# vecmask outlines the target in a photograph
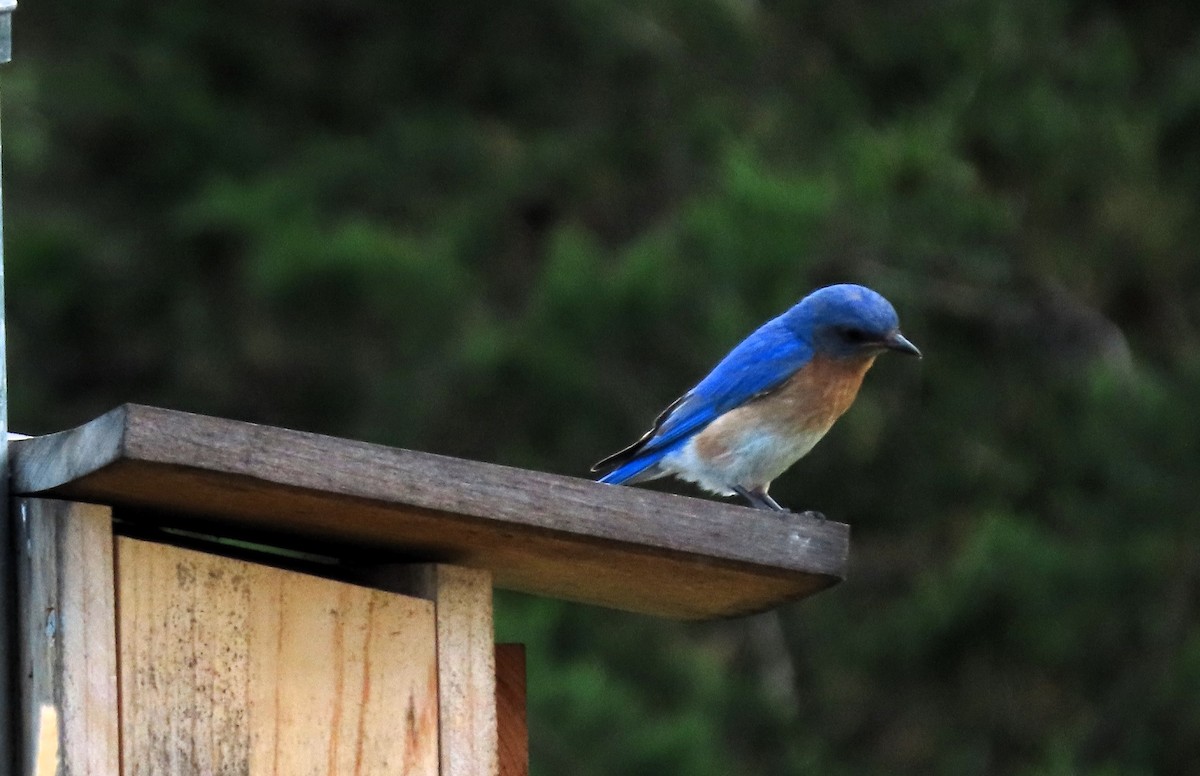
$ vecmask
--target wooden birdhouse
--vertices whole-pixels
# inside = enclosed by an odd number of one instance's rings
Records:
[[[519,646],[493,644],[493,586],[673,618],[704,619],[751,613],[808,596],[840,580],[847,556],[848,530],[843,524],[759,512],[725,504],[130,404],[75,429],[10,443],[18,574],[23,776],[42,775],[37,757],[56,749],[60,773],[96,776],[315,774],[485,776],[527,773],[523,653]]]

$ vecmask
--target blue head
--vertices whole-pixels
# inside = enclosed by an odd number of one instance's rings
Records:
[[[862,285],[841,284],[818,289],[804,298],[782,316],[783,323],[798,337],[810,343],[816,353],[838,358],[861,356],[876,356],[887,349],[920,357],[920,351],[900,333],[898,317],[894,308],[882,295]]]

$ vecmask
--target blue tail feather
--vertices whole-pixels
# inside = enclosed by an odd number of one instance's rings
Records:
[[[621,484],[625,483],[654,465],[658,461],[654,460],[638,459],[627,463],[599,478],[598,482],[610,484]]]
[[[656,478],[663,474],[650,471],[667,455],[682,445],[687,440],[680,440],[665,448],[658,448],[644,455],[638,456],[622,464],[598,479],[599,482],[610,484],[631,484]]]

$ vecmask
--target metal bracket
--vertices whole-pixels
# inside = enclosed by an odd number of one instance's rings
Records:
[[[3,297],[3,235],[2,204],[0,204],[0,656],[0,706],[0,772],[21,773],[18,737],[22,713],[18,682],[16,616],[16,577],[15,568],[16,552],[9,494],[9,470],[7,448],[8,405],[7,362]],[[17,7],[17,0],[0,0],[0,64],[11,62],[12,44],[12,13]]]
[[[11,16],[17,5],[16,0],[0,0],[0,64],[11,61],[12,43],[12,35]]]

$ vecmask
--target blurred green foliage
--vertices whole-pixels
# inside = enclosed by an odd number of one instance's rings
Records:
[[[880,362],[856,405],[820,447],[774,488],[781,501],[855,524],[850,579],[809,601],[760,617],[702,625],[666,622],[511,594],[499,597],[499,637],[528,642],[534,774],[922,774],[1117,775],[1188,773],[1200,759],[1200,412],[1200,218],[1200,10],[1184,4],[1123,5],[1082,0],[815,2],[525,0],[475,6],[401,2],[63,0],[23,5],[16,18],[16,62],[3,73],[13,427],[29,433],[56,430],[132,400],[581,475],[593,460],[625,443],[754,326],[826,281],[864,281],[893,299],[925,362]]]

